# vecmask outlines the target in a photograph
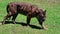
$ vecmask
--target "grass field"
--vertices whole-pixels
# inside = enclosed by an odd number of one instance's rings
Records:
[[[60,34],[60,0],[36,0],[38,1],[34,0],[0,0],[0,34]],[[5,18],[3,17],[6,16],[7,12],[6,11],[6,7],[8,3],[10,3],[11,2],[23,2],[30,3],[36,5],[37,5],[42,9],[46,9],[47,10],[46,15],[46,21],[44,22],[46,27],[49,29],[47,30],[45,30],[39,29],[40,26],[36,18],[32,18],[30,24],[32,25],[29,27],[23,27],[22,24],[23,26],[26,22],[26,16],[19,14],[17,18],[16,19],[16,23],[18,24],[13,24],[11,23],[3,25],[1,25],[1,21]],[[33,27],[34,26],[36,27]]]

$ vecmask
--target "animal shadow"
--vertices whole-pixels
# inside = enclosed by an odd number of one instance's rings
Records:
[[[35,25],[29,24],[29,28],[30,27],[34,29],[43,29],[40,27]],[[27,23],[21,22],[16,22],[16,24],[19,24],[23,26],[27,26]],[[14,23],[11,21],[6,21],[5,24]]]

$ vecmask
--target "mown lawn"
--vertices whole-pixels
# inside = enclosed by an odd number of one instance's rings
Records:
[[[37,0],[39,1],[33,0],[0,0],[0,34],[60,34],[60,0]],[[6,16],[7,12],[6,11],[6,7],[8,3],[10,3],[11,2],[23,2],[30,3],[36,5],[37,5],[42,9],[46,9],[47,10],[46,15],[46,21],[44,22],[46,27],[49,29],[47,30],[45,30],[39,29],[40,26],[36,18],[32,18],[30,24],[32,25],[30,27],[22,26],[23,25],[27,24],[26,23],[26,16],[19,14],[17,18],[16,19],[16,23],[18,24],[13,24],[11,23],[3,25],[1,25],[1,21],[5,18],[3,17]],[[35,26],[35,27],[34,28],[34,26]]]

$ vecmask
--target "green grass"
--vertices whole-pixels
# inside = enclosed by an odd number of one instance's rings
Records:
[[[7,13],[6,12],[6,7],[8,3],[13,2],[24,2],[33,4],[37,5],[42,9],[46,9],[47,10],[46,15],[46,21],[44,22],[46,27],[49,29],[47,30],[38,29],[29,27],[24,27],[20,24],[9,24],[1,25],[1,22],[0,24],[0,34],[60,34],[60,0],[37,0],[39,1],[31,0],[0,0],[0,21],[2,21],[4,19],[4,15],[5,17]],[[19,14],[17,18],[16,19],[17,22],[21,22],[26,23],[26,16]],[[30,24],[40,27],[40,26],[36,18],[32,18]]]

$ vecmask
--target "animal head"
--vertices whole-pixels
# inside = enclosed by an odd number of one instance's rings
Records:
[[[39,14],[38,18],[41,22],[45,21],[46,17],[46,10],[39,9],[41,10],[37,11],[39,12],[38,16]]]
[[[45,21],[46,17],[46,10],[44,10],[42,11],[41,20],[44,21]]]

